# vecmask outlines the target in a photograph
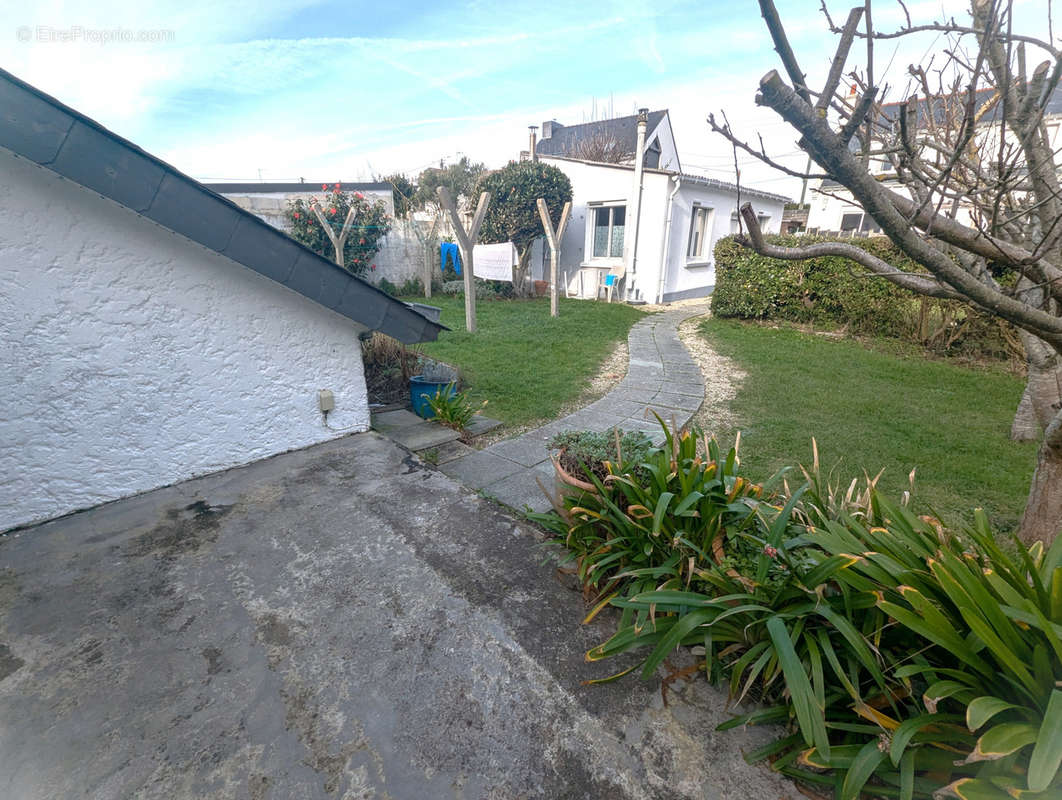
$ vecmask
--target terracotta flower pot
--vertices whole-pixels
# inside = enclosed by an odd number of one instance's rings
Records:
[[[575,477],[565,470],[560,461],[565,451],[562,449],[556,458],[550,456],[555,470],[555,482],[558,499],[562,501],[567,497],[573,497],[577,499],[584,494],[597,495],[597,489],[593,484]]]

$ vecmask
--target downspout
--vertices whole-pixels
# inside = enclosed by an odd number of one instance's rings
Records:
[[[633,225],[633,235],[629,241],[630,245],[628,260],[628,270],[629,276],[626,289],[627,297],[631,300],[633,285],[633,277],[636,273],[636,262],[640,223],[640,211],[643,188],[643,175],[645,142],[648,112],[647,108],[639,109],[637,124],[637,139],[635,155],[635,167],[631,206]]]
[[[673,214],[673,201],[681,187],[681,175],[676,175],[671,176],[675,183],[673,190],[669,193],[662,253],[661,262],[661,275],[658,288],[656,302],[662,305],[668,269],[669,259],[668,261],[672,218]]]

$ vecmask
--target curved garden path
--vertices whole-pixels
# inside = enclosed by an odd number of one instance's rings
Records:
[[[553,469],[549,458],[548,443],[557,433],[582,430],[603,431],[613,427],[644,431],[656,442],[662,441],[663,434],[651,411],[680,426],[687,423],[704,401],[705,385],[701,369],[679,337],[678,328],[685,320],[709,313],[707,303],[648,315],[633,326],[628,337],[629,365],[626,377],[604,397],[577,411],[543,426],[441,465],[440,469],[449,476],[514,508],[528,506],[537,512],[550,507],[536,481],[539,477],[547,486],[552,484]]]

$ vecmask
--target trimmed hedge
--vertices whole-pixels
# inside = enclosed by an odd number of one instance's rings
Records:
[[[866,269],[843,257],[832,256],[796,261],[785,261],[762,256],[738,244],[731,236],[715,244],[716,284],[711,298],[714,316],[798,322],[828,328],[845,327],[850,333],[890,337],[916,343],[936,352],[1004,360],[1025,360],[1015,334],[1004,322],[961,303],[920,297],[880,278],[862,277]],[[906,271],[923,271],[884,236],[843,240],[855,245]],[[781,235],[767,238],[775,244],[793,247],[829,240],[823,237]]]

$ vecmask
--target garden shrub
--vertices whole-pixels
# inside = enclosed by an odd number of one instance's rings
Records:
[[[477,300],[487,300],[510,299],[514,296],[512,283],[475,278],[473,283]],[[458,296],[464,293],[464,280],[451,280],[442,282],[441,293],[449,295]]]
[[[719,240],[715,247],[716,283],[711,300],[714,316],[807,323],[829,328],[842,327],[855,334],[890,337],[922,345],[935,352],[965,355],[972,358],[1024,359],[1020,343],[1009,324],[958,302],[919,297],[880,278],[861,277],[866,269],[843,257],[831,256],[789,262],[762,256],[740,245],[732,236]],[[924,272],[884,236],[845,240],[904,270]],[[780,245],[795,247],[827,239],[811,236],[774,236],[767,239]]]
[[[982,513],[961,535],[880,495],[869,477],[862,488],[829,485],[816,461],[796,490],[754,486],[738,474],[738,456],[693,431],[671,432],[665,425],[666,445],[646,456],[647,478],[637,479],[628,463],[608,466],[606,478],[592,477],[597,492],[567,499],[557,512],[532,516],[565,543],[585,586],[601,593],[591,618],[609,604],[621,610],[615,635],[586,654],[591,662],[641,649],[641,664],[595,682],[614,680],[638,668],[649,678],[677,646],[695,647],[709,681],[727,683],[732,701],[755,696],[765,705],[719,726],[723,729],[764,722],[788,725],[779,739],[746,755],[749,761],[771,759],[771,768],[846,800],[862,797],[1028,799],[1062,798],[1062,536],[1050,549],[1013,542],[1001,548]]]
[[[361,278],[376,270],[374,259],[381,246],[383,238],[390,232],[392,221],[382,200],[369,200],[359,192],[343,191],[340,183],[331,186],[322,185],[321,197],[306,202],[300,198],[288,202],[285,214],[291,236],[328,260],[335,261],[335,249],[311,206],[319,200],[325,218],[336,234],[340,232],[351,208],[356,208],[356,217],[344,243],[344,267]]]
[[[560,465],[568,474],[583,480],[588,471],[603,480],[607,474],[607,462],[635,467],[643,462],[652,448],[652,443],[647,435],[639,431],[625,431],[614,428],[605,432],[577,431],[560,433],[549,442],[550,449],[562,451],[558,458]]]

